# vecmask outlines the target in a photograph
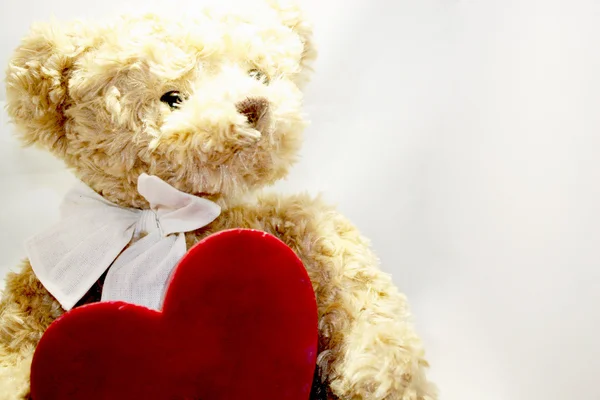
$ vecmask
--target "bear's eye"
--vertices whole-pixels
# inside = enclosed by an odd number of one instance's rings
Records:
[[[249,76],[265,84],[269,84],[269,79],[267,75],[262,71],[258,69],[252,69],[248,71]]]
[[[160,99],[161,102],[168,104],[171,109],[181,108],[180,107],[182,103],[183,103],[184,99],[181,93],[177,91],[169,91],[162,95]]]

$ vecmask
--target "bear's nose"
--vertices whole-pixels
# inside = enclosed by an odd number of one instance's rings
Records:
[[[269,107],[269,103],[267,99],[263,97],[250,97],[236,104],[238,112],[246,116],[248,123],[254,127],[257,127],[267,114]]]

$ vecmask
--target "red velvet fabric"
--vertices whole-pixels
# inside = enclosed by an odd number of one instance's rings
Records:
[[[316,301],[310,281],[301,262],[292,250],[274,236],[254,230],[230,230],[213,235],[194,246],[180,262],[174,273],[166,295],[162,312],[120,302],[96,303],[73,309],[54,322],[43,336],[35,352],[31,372],[31,392],[33,400],[162,399],[234,400],[273,399],[308,400],[316,361],[318,335]]]

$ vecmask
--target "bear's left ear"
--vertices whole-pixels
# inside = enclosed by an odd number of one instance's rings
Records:
[[[313,31],[312,24],[306,18],[301,8],[295,0],[267,0],[268,4],[277,11],[284,25],[288,27],[298,34],[304,46],[301,61],[301,71],[294,80],[300,85],[305,84],[309,79],[312,68],[312,62],[317,58],[317,52],[313,40]]]
[[[93,28],[81,22],[66,23],[52,22],[35,24],[17,47],[8,66],[6,77],[7,111],[19,131],[21,140],[28,145],[34,144],[42,146],[60,157],[66,148],[66,143],[64,126],[65,120],[64,110],[69,106],[68,82],[75,64],[81,55],[94,45],[95,36]]]

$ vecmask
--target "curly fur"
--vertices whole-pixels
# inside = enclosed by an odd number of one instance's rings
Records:
[[[130,207],[148,207],[134,185],[142,172],[156,175],[179,189],[220,202],[224,213],[208,227],[186,235],[188,247],[212,233],[235,227],[260,229],[278,236],[302,258],[313,284],[319,307],[320,351],[312,399],[375,399],[430,400],[437,398],[435,387],[424,377],[427,366],[421,342],[413,328],[406,299],[381,270],[368,242],[347,219],[318,199],[305,195],[285,196],[260,194],[256,191],[285,176],[296,159],[305,122],[301,113],[302,86],[307,80],[315,54],[310,27],[293,2],[270,0],[239,11],[210,8],[177,20],[154,14],[126,17],[105,25],[82,23],[36,25],[16,51],[7,72],[8,109],[24,143],[41,146],[65,161],[77,176],[108,200]],[[28,395],[28,368],[35,346],[48,325],[64,312],[56,301],[40,284],[26,260],[19,273],[9,275],[0,305],[0,399],[22,399]],[[257,124],[240,112],[249,97],[268,102],[268,115]],[[180,107],[172,108],[160,101],[162,94],[177,89],[185,98]],[[97,293],[92,289],[85,301],[97,300]],[[258,80],[248,72],[257,69],[262,72]]]

